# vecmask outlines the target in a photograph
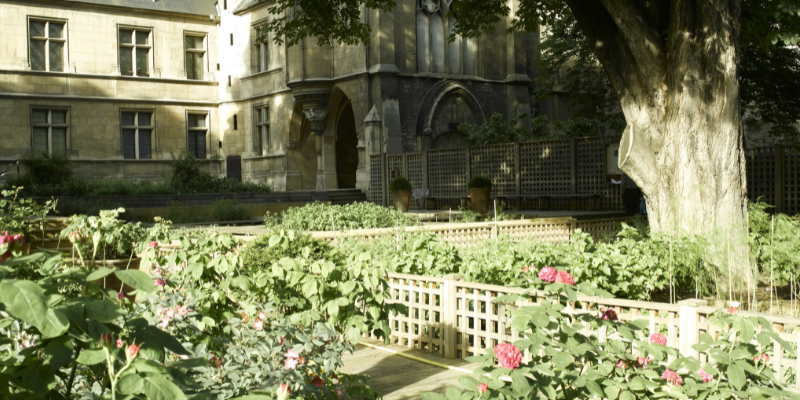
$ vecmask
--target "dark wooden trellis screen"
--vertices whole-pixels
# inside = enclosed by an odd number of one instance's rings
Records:
[[[746,162],[748,193],[748,197],[752,202],[758,199],[775,206],[775,211],[794,215],[800,213],[800,147],[794,146],[775,146],[752,148],[746,150]]]
[[[452,148],[394,155],[378,155],[371,158],[371,180],[369,200],[379,204],[389,204],[388,182],[396,175],[407,176],[415,188],[429,188],[430,196],[438,199],[439,207],[458,207],[461,197],[469,195],[466,186],[471,176],[482,175],[489,177],[494,183],[491,196],[552,196],[552,209],[568,209],[575,206],[577,202],[568,200],[571,195],[586,196],[601,195],[603,210],[623,210],[622,186],[609,183],[606,178],[606,150],[609,145],[619,143],[620,136],[604,136],[462,148]],[[800,146],[772,146],[746,149],[746,166],[749,198],[752,202],[758,199],[775,206],[779,213],[800,214]],[[528,208],[536,209],[537,204],[524,204]],[[582,209],[585,204],[578,203]]]
[[[481,175],[491,178],[493,185],[491,197],[526,197],[549,196],[551,209],[588,208],[589,196],[598,195],[602,197],[602,210],[621,210],[623,206],[621,188],[606,181],[606,146],[620,142],[618,136],[555,140],[462,148],[453,148],[401,154],[371,156],[371,185],[370,200],[380,204],[388,204],[390,194],[387,189],[389,181],[396,176],[407,176],[415,188],[429,188],[431,197],[435,197],[440,208],[458,208],[462,196],[468,196],[467,183],[472,176]],[[576,202],[574,196],[583,196],[583,201]],[[539,203],[523,205],[535,208]],[[412,201],[412,208],[417,205]]]

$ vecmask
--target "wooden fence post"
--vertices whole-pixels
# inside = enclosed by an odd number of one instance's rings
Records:
[[[699,317],[696,307],[706,306],[708,301],[696,299],[689,299],[678,302],[679,308],[679,352],[686,357],[694,357],[699,359],[699,354],[691,346],[698,343],[699,339],[698,321]]]
[[[443,314],[441,319],[443,327],[439,330],[442,334],[442,340],[444,348],[444,354],[445,358],[454,359],[456,355],[457,308],[456,283],[464,278],[464,275],[451,274],[445,276],[441,298]]]

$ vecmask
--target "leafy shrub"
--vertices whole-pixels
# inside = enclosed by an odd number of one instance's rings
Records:
[[[199,193],[264,193],[272,191],[269,187],[262,184],[242,182],[232,179],[215,177],[201,170],[202,161],[195,159],[191,154],[186,153],[173,157],[170,163],[173,168],[170,176],[163,181],[155,182],[143,180],[109,178],[105,179],[91,179],[72,176],[69,161],[63,157],[43,157],[33,158],[22,163],[29,166],[29,172],[18,178],[6,181],[5,188],[9,189],[16,185],[26,187],[22,193],[26,196],[106,196],[129,195],[153,195]]]
[[[766,212],[771,206],[759,201],[749,203],[750,252],[751,258],[760,274],[765,277],[774,278],[777,284],[782,285],[788,284],[793,276],[797,279],[800,266],[800,221],[793,220],[784,214],[771,215]]]
[[[242,207],[241,203],[234,199],[224,199],[216,202],[212,205],[211,214],[213,221],[239,221],[252,219],[252,216],[246,208]]]
[[[489,178],[483,176],[477,175],[470,180],[467,185],[468,189],[475,189],[482,188],[491,189],[492,183]]]
[[[392,180],[389,184],[389,191],[410,191],[414,189],[410,181],[406,178],[402,176],[398,176]]]
[[[77,198],[66,198],[58,201],[58,205],[54,214],[62,216],[82,215],[97,216],[101,210],[120,208],[120,204],[114,204],[108,200]]]
[[[344,265],[345,258],[338,249],[332,246],[326,241],[313,239],[308,235],[300,233],[294,233],[294,239],[289,241],[287,246],[276,246],[270,244],[270,239],[280,232],[271,232],[265,235],[261,235],[243,248],[241,252],[244,268],[254,272],[271,267],[273,263],[284,258],[303,258],[310,261],[328,261],[338,265]]]
[[[524,334],[522,339],[512,344],[502,342],[484,356],[468,357],[466,361],[483,363],[474,377],[463,377],[458,380],[466,392],[458,388],[448,388],[445,396],[433,393],[421,394],[424,400],[467,400],[484,398],[527,399],[544,395],[553,399],[617,398],[621,399],[670,398],[714,399],[732,397],[758,399],[783,398],[799,398],[784,384],[780,383],[770,367],[766,366],[773,340],[793,349],[761,318],[732,315],[719,311],[711,317],[709,323],[720,327],[724,333],[717,341],[708,333],[700,334],[700,344],[693,346],[696,350],[708,353],[709,363],[702,364],[697,358],[681,356],[677,349],[665,346],[667,340],[648,330],[648,320],[618,321],[615,314],[604,314],[602,310],[575,314],[573,307],[579,308],[577,292],[591,296],[611,297],[608,293],[583,285],[576,288],[562,282],[545,286],[547,299],[515,310],[511,327]],[[504,295],[491,301],[500,305],[530,299],[531,293],[523,295]],[[596,335],[586,335],[586,326],[594,330],[600,327],[615,333],[601,342]],[[530,361],[522,362],[522,352],[531,356]],[[767,329],[755,335],[758,325]],[[504,376],[511,378],[509,383],[499,379]]]
[[[509,118],[507,123],[502,113],[494,113],[490,118],[488,122],[480,126],[467,124],[461,124],[457,126],[458,130],[464,133],[469,134],[468,139],[472,144],[486,145],[516,142],[528,140],[530,132],[520,125],[519,121],[527,117],[527,113],[522,113],[513,118]]]
[[[453,217],[451,222],[466,223],[474,223],[479,221],[480,214],[471,209],[460,208],[460,213]]]
[[[420,222],[413,217],[396,210],[366,202],[343,205],[333,205],[316,202],[300,207],[292,207],[282,213],[281,224],[282,229],[301,231],[324,231],[381,228],[416,225]]]
[[[77,215],[70,217],[67,221],[68,226],[60,233],[60,238],[71,240],[83,263],[88,256],[93,261],[99,259],[109,260],[130,259],[133,255],[137,243],[145,237],[145,232],[140,223],[128,224],[119,219],[119,214],[124,212],[123,207],[116,210],[103,210],[96,216]]]

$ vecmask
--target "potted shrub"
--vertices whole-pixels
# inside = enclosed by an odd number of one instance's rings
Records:
[[[480,175],[474,177],[469,181],[468,186],[470,193],[470,200],[473,210],[483,216],[488,210],[489,206],[489,197],[492,184],[491,180],[488,178]]]
[[[105,267],[113,269],[140,269],[141,258],[136,254],[136,244],[144,239],[145,231],[140,223],[130,224],[118,219],[119,214],[125,210],[121,208],[115,210],[106,210],[100,211],[99,216],[91,216],[79,215],[68,218],[69,225],[60,234],[61,238],[70,240],[82,264],[92,267]],[[112,274],[97,282],[107,288],[128,293],[134,289],[123,285],[116,276]]]
[[[20,250],[26,254],[31,247],[35,249],[39,247],[52,248],[58,248],[58,239],[46,238],[45,231],[49,232],[46,215],[55,209],[55,200],[48,200],[43,207],[31,199],[19,198],[22,187],[15,187],[11,190],[3,190],[0,202],[0,230],[10,237],[17,237],[16,242]]]
[[[399,176],[390,181],[389,188],[392,192],[394,207],[403,212],[407,212],[409,208],[410,194],[413,188],[411,182],[406,178],[402,176]]]

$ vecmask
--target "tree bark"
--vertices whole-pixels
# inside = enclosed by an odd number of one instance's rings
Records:
[[[619,167],[638,184],[646,199],[651,229],[656,232],[703,234],[725,232],[728,238],[741,240],[746,231],[746,178],[737,75],[739,43],[741,0],[704,0],[700,1],[666,0],[649,1],[646,5],[636,0],[566,0],[618,94],[627,123],[620,146]]]

